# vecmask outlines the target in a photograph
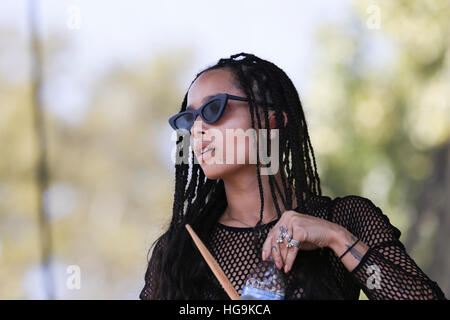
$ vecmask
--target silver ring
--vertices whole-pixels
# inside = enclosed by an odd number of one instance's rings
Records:
[[[294,239],[290,239],[287,245],[288,248],[294,247],[294,246],[298,248],[300,248],[300,242]]]
[[[289,237],[290,237],[288,231],[286,227],[282,226],[279,227],[280,233],[276,241],[277,243],[281,243],[284,242],[284,238]]]
[[[287,237],[289,237],[289,233],[286,227],[285,226],[281,226],[280,229],[280,236],[283,236],[283,239]]]
[[[282,234],[280,234],[277,239],[276,241],[277,243],[281,243],[284,242],[284,235]]]

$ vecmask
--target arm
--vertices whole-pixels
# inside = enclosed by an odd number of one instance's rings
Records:
[[[339,257],[345,253],[341,260],[341,261],[347,269],[350,272],[354,270],[360,262],[369,249],[369,246],[360,240],[346,253],[345,252],[359,239],[345,229],[345,227],[337,231],[333,241],[330,245],[330,247],[338,257]]]
[[[340,200],[333,210],[334,218],[342,227],[335,232],[334,241],[329,245],[338,257],[359,238],[360,240],[341,260],[349,272],[359,284],[369,299],[445,299],[444,294],[435,282],[430,279],[416,264],[406,251],[399,239],[400,231],[390,224],[388,217],[368,199],[356,196],[349,196]]]

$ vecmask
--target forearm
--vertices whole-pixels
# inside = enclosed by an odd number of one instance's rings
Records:
[[[444,295],[435,282],[431,281],[415,264],[413,260],[409,258],[400,242],[394,241],[385,243],[384,249],[380,248],[374,249],[369,249],[369,246],[360,240],[357,244],[344,255],[341,260],[344,265],[351,274],[358,280],[369,299],[445,299]],[[339,257],[358,240],[354,235],[344,228],[338,228],[333,240],[329,247],[333,250],[335,254]]]
[[[445,299],[444,294],[437,284],[428,277],[417,265],[412,258],[408,255],[404,246],[399,240],[401,231],[391,224],[388,217],[375,205],[370,200],[356,196],[350,196],[339,200],[333,205],[332,219],[327,232],[329,236],[327,246],[339,257],[360,237],[360,241],[342,257],[341,261],[350,274],[358,283],[369,299]]]
[[[333,251],[339,257],[359,239],[343,227],[342,227],[334,230],[332,239],[333,239],[329,246]],[[363,241],[359,240],[356,245],[352,248],[343,256],[341,260],[344,265],[347,269],[350,272],[359,264],[362,258],[367,252],[369,248]]]

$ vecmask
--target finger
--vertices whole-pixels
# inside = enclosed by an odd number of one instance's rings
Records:
[[[289,272],[291,270],[297,256],[299,249],[298,247],[294,246],[289,248],[288,247],[288,252],[284,268],[285,273]],[[302,228],[300,227],[295,227],[293,230],[293,238],[301,243],[301,239],[304,239],[304,232]]]
[[[266,239],[263,245],[262,254],[262,260],[266,260],[271,254],[272,246],[272,236],[269,232],[269,234]]]
[[[278,243],[276,241],[275,237],[272,237],[271,253],[275,263],[278,269],[281,269],[283,265],[283,264],[280,252],[280,247]]]
[[[290,238],[292,235],[292,227],[293,226],[289,225],[287,227],[288,236],[285,237],[283,243],[280,243],[280,254],[282,258],[283,265],[285,265],[288,252],[287,243],[289,242]]]
[[[292,266],[298,253],[299,249],[295,246],[288,248],[288,251],[285,264],[284,267],[284,272],[287,273],[292,269]]]

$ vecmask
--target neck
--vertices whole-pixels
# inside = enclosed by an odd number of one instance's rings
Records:
[[[256,169],[253,165],[231,176],[223,178],[228,205],[221,220],[230,220],[229,216],[234,220],[239,221],[244,224],[254,226],[260,219],[260,214],[261,200],[257,177],[255,173]],[[269,181],[269,176],[265,175],[260,175],[263,189],[264,204],[262,224],[272,221],[278,217],[271,191]],[[275,194],[282,214],[286,210],[282,200],[274,184]],[[278,173],[275,177],[281,192],[284,192],[280,174]],[[293,207],[297,207],[297,202],[295,198],[295,193],[293,193]],[[285,193],[283,196],[286,199]]]

